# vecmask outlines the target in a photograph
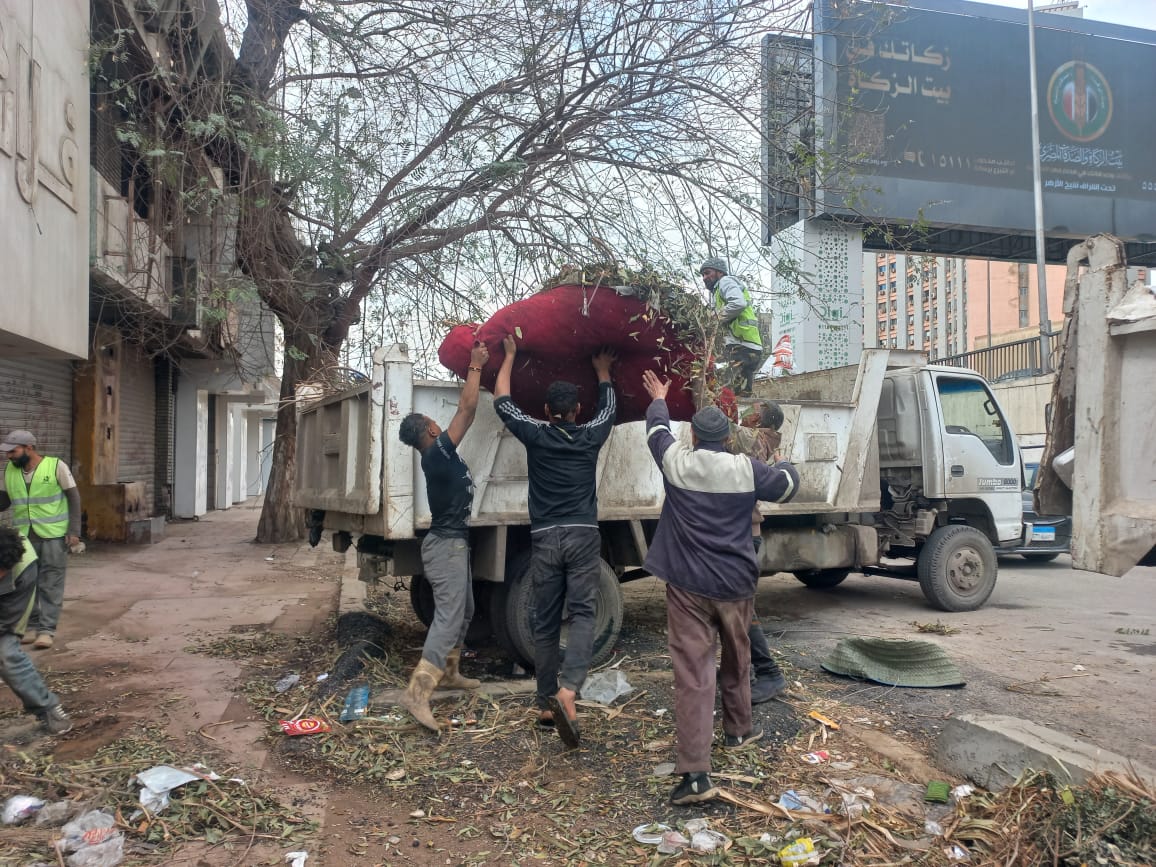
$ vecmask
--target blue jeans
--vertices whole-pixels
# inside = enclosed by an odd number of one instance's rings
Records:
[[[531,575],[533,582],[535,606],[533,622],[537,684],[536,704],[544,709],[561,686],[577,692],[586,678],[593,652],[597,591],[600,578],[600,533],[596,527],[554,527],[532,533]],[[570,622],[564,660],[560,646],[563,605],[568,608]]]
[[[36,595],[38,564],[33,563],[12,583],[10,575],[0,582],[0,588],[6,592],[0,592],[0,678],[22,701],[26,711],[39,715],[59,703],[58,699],[47,687],[43,679],[19,643],[29,614],[34,607]]]

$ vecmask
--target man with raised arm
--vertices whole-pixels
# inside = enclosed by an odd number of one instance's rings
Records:
[[[696,412],[691,421],[692,445],[681,443],[673,436],[666,400],[669,384],[647,370],[642,382],[652,400],[647,412],[647,445],[664,476],[665,501],[643,568],[667,582],[668,644],[674,673],[677,744],[676,772],[682,776],[669,798],[674,805],[688,805],[714,799],[719,793],[710,778],[716,672],[714,654],[716,632],[721,644],[720,686],[723,711],[724,749],[742,748],[762,737],[763,731],[752,724],[749,629],[758,574],[751,534],[751,514],[757,501],[786,502],[798,491],[799,475],[787,461],[771,465],[748,456],[727,453],[726,444],[731,435],[730,423],[723,411],[712,405]]]
[[[617,355],[605,349],[591,359],[598,379],[598,403],[593,419],[580,426],[575,421],[581,409],[575,384],[557,380],[548,387],[544,409],[547,421],[536,420],[521,410],[510,397],[510,382],[517,346],[513,335],[503,341],[505,355],[494,386],[495,411],[510,431],[527,449],[532,550],[529,578],[533,581],[536,616],[533,624],[537,681],[536,699],[540,725],[553,725],[568,748],[578,747],[580,738],[575,701],[588,672],[593,651],[596,595],[599,581],[601,541],[597,518],[596,471],[599,451],[610,434],[616,415],[616,398],[610,372]],[[571,617],[564,659],[559,646],[563,604]]]
[[[469,552],[468,532],[474,489],[470,470],[456,449],[474,421],[478,403],[482,368],[490,356],[484,343],[477,343],[472,350],[467,377],[454,415],[445,431],[430,417],[414,412],[401,421],[398,439],[419,451],[431,512],[431,526],[422,543],[422,558],[425,577],[434,592],[435,610],[420,659],[400,702],[421,725],[436,732],[439,728],[428,703],[435,689],[475,689],[481,681],[460,675],[461,651],[474,611]]]

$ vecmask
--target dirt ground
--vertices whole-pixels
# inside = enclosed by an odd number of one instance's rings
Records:
[[[632,838],[634,827],[701,816],[733,841],[726,855],[700,856],[695,863],[761,863],[786,841],[759,840],[760,835],[810,834],[829,863],[839,863],[841,845],[865,855],[885,851],[898,836],[922,864],[953,864],[948,850],[923,831],[929,812],[919,796],[929,778],[944,778],[922,755],[937,714],[887,702],[820,673],[797,646],[782,659],[793,686],[790,696],[755,708],[766,739],[741,751],[714,750],[716,780],[739,800],[680,810],[668,804],[674,735],[672,681],[666,654],[661,586],[651,580],[627,586],[626,628],[610,663],[625,673],[635,690],[611,709],[587,704],[582,710],[583,747],[566,752],[556,735],[533,726],[532,681],[513,678],[510,665],[496,648],[480,646],[467,671],[486,681],[478,695],[449,694],[434,705],[438,719],[459,721],[437,738],[387,705],[418,656],[423,635],[403,592],[373,598],[373,604],[390,626],[384,658],[370,662],[361,676],[375,695],[372,717],[345,726],[336,722],[348,684],[325,686],[341,651],[334,642],[334,617],[345,558],[298,545],[262,547],[250,543],[257,513],[240,507],[196,523],[170,524],[166,540],[146,548],[100,547],[71,561],[64,619],[56,648],[33,657],[76,720],[76,730],[58,739],[37,737],[7,693],[0,695],[0,791],[114,809],[127,836],[125,864],[282,865],[289,851],[308,851],[309,865],[446,864],[675,864]],[[245,784],[222,781],[178,791],[179,807],[158,816],[133,817],[137,791],[130,776],[155,764],[190,765],[195,762]],[[852,824],[835,814],[789,817],[770,805],[788,788],[815,796],[867,781],[879,800],[873,822]],[[50,845],[60,832],[20,827],[0,838],[0,864],[58,863]],[[334,724],[329,734],[292,738],[282,735],[277,720],[315,714]],[[280,694],[273,685],[288,672],[300,675],[299,684]],[[844,724],[837,732],[808,717],[817,710]],[[808,764],[803,755],[820,749],[829,753],[821,766]]]

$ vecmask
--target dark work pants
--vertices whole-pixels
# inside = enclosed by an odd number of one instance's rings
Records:
[[[548,701],[562,687],[578,692],[586,678],[593,652],[597,589],[599,584],[601,539],[597,527],[554,527],[532,533],[531,575],[533,580],[535,608],[533,623],[537,685],[536,704],[541,708],[548,708]],[[568,610],[570,620],[564,659],[559,646],[564,604]]]
[[[15,580],[10,573],[0,581],[0,678],[21,700],[26,711],[39,715],[60,702],[48,688],[29,657],[21,647],[20,640],[34,606],[37,593],[38,563],[33,563]]]
[[[762,361],[762,352],[739,344],[726,344],[725,349],[725,357],[728,364],[725,384],[730,386],[738,396],[750,396],[753,390],[754,376]]]
[[[740,736],[751,733],[750,654],[748,631],[753,617],[753,599],[720,601],[692,593],[667,584],[668,642],[674,674],[677,745],[676,774],[711,770],[710,752],[713,735],[713,715],[716,680],[714,653],[716,631],[721,643],[721,663],[718,674],[723,712],[723,729],[725,734]]]

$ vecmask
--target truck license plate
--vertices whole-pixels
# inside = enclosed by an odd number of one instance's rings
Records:
[[[1032,535],[1032,541],[1051,542],[1055,541],[1055,527],[1047,527],[1033,526]]]

